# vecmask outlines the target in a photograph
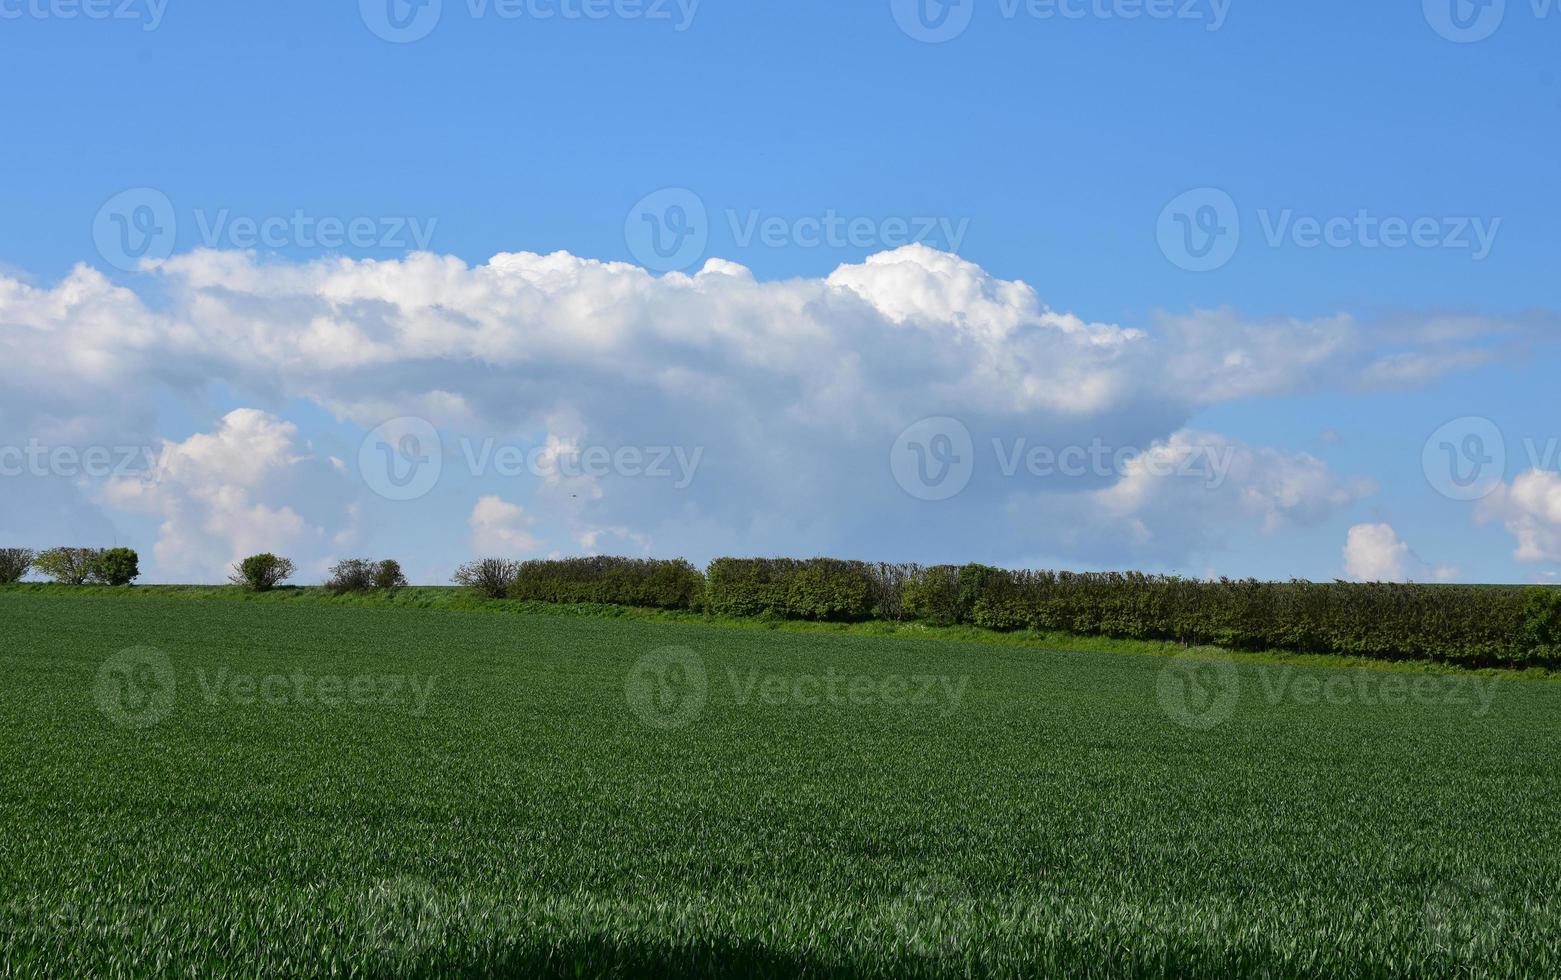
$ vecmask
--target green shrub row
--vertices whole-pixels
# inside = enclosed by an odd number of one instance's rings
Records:
[[[1250,650],[1273,649],[1391,659],[1431,660],[1467,666],[1524,665],[1561,666],[1561,590],[1547,588],[1205,580],[1129,573],[1079,573],[1007,570],[980,565],[930,567],[827,559],[715,559],[704,576],[687,563],[593,558],[519,563],[495,560],[466,567],[457,579],[486,594],[553,602],[595,602],[705,611],[713,615],[837,621],[915,620],[938,625],[969,625],[1001,631],[1034,630],[1211,645]]]
[[[505,594],[512,598],[565,603],[603,603],[665,609],[697,609],[702,607],[705,578],[694,566],[683,560],[670,561],[606,557],[590,557],[548,561],[537,560],[520,563],[511,568]]]
[[[892,576],[892,570],[904,567],[824,558],[806,559],[752,559],[718,558],[709,567],[706,589],[706,607],[712,614],[743,617],[761,616],[829,621],[857,621],[875,618],[901,618],[901,583]]]
[[[1561,667],[1561,588],[1197,580],[1133,573],[1081,573],[1006,570],[979,564],[931,567],[828,559],[715,559],[705,575],[686,561],[594,557],[526,562],[491,559],[461,567],[455,580],[487,596],[561,603],[597,603],[704,612],[729,617],[767,617],[826,621],[915,620],[938,625],[968,625],[1002,631],[1035,630],[1221,646],[1236,649],[1273,649],[1391,659],[1433,660],[1466,666],[1537,665]],[[0,549],[0,583],[17,581],[30,569],[65,584],[127,585],[139,575],[137,554],[129,549],[56,548],[37,554],[21,549]],[[407,583],[396,561],[351,560],[337,564],[326,587],[337,593],[401,587]],[[256,555],[235,566],[234,581],[261,592],[277,586],[294,572],[291,561],[272,555]]]
[[[937,566],[913,575],[904,592],[908,615],[934,623],[963,623],[996,630],[1029,629],[1222,646],[1235,649],[1274,649],[1391,659],[1435,660],[1468,666],[1552,664],[1561,650],[1561,592],[1552,589],[1438,585],[1236,581],[1205,581],[1139,574],[1009,571],[975,564],[961,567]]]

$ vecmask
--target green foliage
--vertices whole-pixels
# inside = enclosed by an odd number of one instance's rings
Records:
[[[1523,593],[1522,622],[1520,629],[1520,642],[1526,648],[1554,657],[1561,649],[1561,588],[1536,586],[1525,589]]]
[[[33,564],[35,556],[34,552],[28,549],[6,548],[0,550],[0,584],[10,584],[18,581],[27,574]]]
[[[519,563],[508,559],[490,558],[469,563],[459,566],[452,579],[455,583],[467,588],[488,599],[505,598],[518,573]]]
[[[94,565],[102,551],[97,549],[68,547],[60,547],[47,550],[37,555],[32,564],[37,571],[49,577],[59,584],[82,586],[92,577]]]
[[[773,617],[833,621],[853,621],[871,618],[875,609],[875,588],[881,578],[868,563],[821,558],[805,560],[719,558],[710,565],[707,578],[707,609],[716,615]]]
[[[959,598],[959,569],[948,564],[922,569],[913,567],[907,574],[903,584],[904,606],[908,617],[941,626],[957,625],[961,622]]]
[[[92,561],[89,576],[90,580],[97,584],[119,587],[129,585],[139,576],[138,554],[134,550],[126,548],[113,548],[98,553]]]
[[[956,571],[942,565],[908,576],[905,607],[916,617],[940,625],[960,623],[996,630],[1032,630],[1222,646],[1242,650],[1272,649],[1389,659],[1421,659],[1474,667],[1502,665],[1551,665],[1561,640],[1561,591],[1470,586],[1238,581],[1205,581],[1130,573],[1079,573],[1007,570],[969,564]]]
[[[323,586],[335,595],[378,590],[393,590],[406,586],[407,582],[398,563],[392,560],[376,561],[361,559],[351,559],[337,562]]]
[[[233,584],[243,586],[253,592],[269,592],[294,574],[295,568],[291,560],[267,552],[246,558],[236,565],[230,579]]]
[[[522,563],[516,568],[506,593],[514,599],[569,603],[601,603],[667,609],[699,609],[704,594],[704,576],[691,564],[682,560],[660,560],[613,557],[587,557],[561,560],[535,560]]]
[[[392,591],[406,587],[408,582],[399,563],[394,560],[387,559],[379,562],[374,568],[373,572],[372,587],[377,590],[386,591]]]
[[[1547,666],[1561,662],[1561,590],[1530,590],[1465,586],[1196,580],[1131,573],[1080,573],[1008,570],[974,563],[962,567],[874,564],[823,559],[720,559],[709,566],[708,609],[715,615],[841,621],[912,618],[938,626],[967,625],[998,631],[1035,630],[1256,650],[1267,649],[1385,659],[1421,659],[1466,666]]]

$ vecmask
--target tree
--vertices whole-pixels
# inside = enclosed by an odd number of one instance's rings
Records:
[[[0,584],[9,584],[19,581],[29,570],[33,565],[35,556],[34,552],[27,549],[7,548],[0,550]]]
[[[266,592],[275,588],[294,574],[295,566],[291,560],[267,552],[246,558],[234,566],[234,572],[229,578],[233,584],[243,586],[254,592]]]
[[[33,565],[39,572],[52,578],[57,584],[82,585],[92,576],[94,565],[101,552],[96,549],[61,547],[47,550],[36,556]]]
[[[454,580],[457,584],[467,587],[488,598],[505,598],[519,571],[519,563],[504,559],[485,559],[460,566],[455,573]]]
[[[98,554],[91,563],[90,577],[95,583],[112,586],[127,586],[139,577],[138,555],[134,550],[126,548],[113,548]]]

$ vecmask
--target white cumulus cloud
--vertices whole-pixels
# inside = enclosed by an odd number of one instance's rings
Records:
[[[1421,560],[1399,536],[1393,527],[1385,523],[1358,524],[1349,529],[1343,552],[1345,573],[1357,581],[1372,582],[1446,581],[1456,576],[1456,569],[1450,566],[1432,566]]]

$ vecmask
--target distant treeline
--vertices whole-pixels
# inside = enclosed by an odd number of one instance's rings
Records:
[[[1082,573],[1006,570],[983,565],[927,566],[827,559],[716,559],[704,574],[687,562],[616,558],[516,562],[495,559],[463,566],[456,580],[489,596],[560,602],[590,602],[700,611],[714,615],[835,621],[912,620],[938,625],[962,624],[1003,631],[1032,630],[1211,645],[1244,650],[1283,650],[1401,660],[1430,660],[1465,666],[1561,666],[1561,590],[1539,587],[1281,582],[1224,579],[1212,581],[1133,573]]]
[[[1428,660],[1463,666],[1561,666],[1561,588],[1194,579],[1132,573],[1081,573],[1007,570],[978,564],[927,566],[828,559],[715,559],[704,573],[687,561],[593,557],[543,561],[483,560],[460,567],[454,580],[487,597],[562,603],[595,603],[700,612],[718,616],[837,621],[917,621],[935,625],[967,625],[1001,631],[1034,630],[1220,646],[1233,649],[1326,653],[1394,660]],[[0,583],[16,581],[31,568],[65,584],[128,584],[138,576],[137,555],[128,549],[60,548],[38,554],[19,549],[0,549]],[[401,588],[407,583],[395,561],[348,560],[336,564],[325,587],[336,594]],[[292,561],[265,553],[237,564],[232,581],[255,591],[272,590],[294,573]]]

